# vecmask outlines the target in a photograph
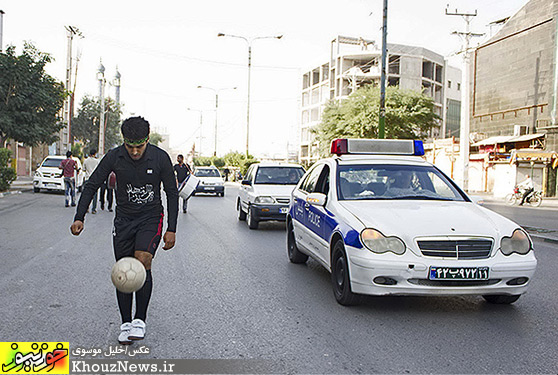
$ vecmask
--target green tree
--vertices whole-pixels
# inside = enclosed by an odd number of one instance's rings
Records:
[[[379,109],[380,93],[379,88],[370,85],[361,88],[352,93],[346,100],[328,102],[323,112],[322,121],[313,131],[317,136],[320,146],[320,153],[324,156],[328,154],[331,141],[336,138],[378,138]],[[433,99],[419,92],[399,89],[398,87],[388,87],[386,91],[386,113],[385,130],[386,138],[397,139],[423,139],[433,127],[438,126],[440,118],[434,113],[434,103]]]
[[[71,133],[74,138],[84,143],[86,151],[92,148],[99,149],[99,130],[101,107],[99,100],[90,96],[85,96],[80,104],[77,116],[73,118],[71,130]],[[109,98],[105,101],[105,151],[122,143],[122,139],[120,131],[120,123],[121,111],[117,103],[113,99]]]
[[[226,166],[235,167],[241,167],[244,163],[246,159],[246,155],[237,151],[232,151],[228,153],[223,157]]]
[[[150,132],[150,136],[149,143],[150,143],[156,146],[159,146],[159,143],[163,142],[165,140],[162,135],[156,132]]]
[[[200,156],[198,157],[194,157],[193,160],[194,166],[209,166],[212,164],[211,159],[210,157],[206,157]]]
[[[39,143],[53,143],[58,137],[57,133],[64,125],[59,116],[66,94],[63,84],[57,81],[45,72],[44,68],[52,59],[51,55],[38,51],[31,43],[25,43],[22,53],[17,57],[14,46],[9,46],[4,53],[0,53],[0,135],[2,139],[11,138],[29,145],[35,145]]]
[[[224,167],[225,166],[225,162],[224,158],[220,157],[217,157],[215,156],[211,158],[212,165],[220,169]]]
[[[8,166],[10,162],[11,151],[5,148],[0,148],[0,192],[7,190],[12,182],[16,179],[16,173],[14,168]]]

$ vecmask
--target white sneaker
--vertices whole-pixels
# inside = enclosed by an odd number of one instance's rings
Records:
[[[131,340],[140,340],[144,339],[145,335],[146,326],[145,322],[140,319],[135,319],[131,322],[132,327],[129,333],[128,338]]]
[[[119,343],[123,345],[130,345],[132,342],[129,337],[130,330],[132,329],[132,324],[128,322],[129,323],[123,323],[121,326],[121,331],[118,338]]]

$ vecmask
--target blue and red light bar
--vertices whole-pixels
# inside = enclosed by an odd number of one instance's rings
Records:
[[[340,156],[346,154],[382,155],[403,155],[420,156],[424,155],[424,149],[422,141],[418,140],[381,139],[336,139],[332,141],[331,148],[331,153]]]

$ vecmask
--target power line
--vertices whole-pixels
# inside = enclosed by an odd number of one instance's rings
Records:
[[[205,59],[179,54],[152,49],[148,48],[128,42],[124,42],[104,35],[94,33],[90,33],[93,37],[90,39],[95,39],[106,44],[110,44],[114,46],[150,56],[157,57],[173,58],[203,64],[210,64],[228,66],[241,68],[245,68],[247,64],[241,63],[234,63],[215,60]],[[295,73],[298,73],[300,69],[296,67],[272,66],[261,65],[261,66],[254,65],[254,69],[287,71]]]

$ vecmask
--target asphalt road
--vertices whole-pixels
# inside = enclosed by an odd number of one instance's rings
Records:
[[[308,373],[556,373],[558,368],[558,288],[555,275],[558,262],[558,245],[542,242],[535,243],[540,267],[529,292],[511,306],[488,305],[481,297],[367,297],[360,306],[342,307],[335,302],[327,272],[311,259],[306,266],[289,264],[286,254],[284,224],[264,222],[257,231],[249,230],[246,224],[237,220],[234,205],[235,188],[229,188],[225,198],[198,195],[191,200],[188,214],[180,214],[176,248],[170,251],[159,250],[153,265],[154,291],[148,314],[147,338],[142,342],[152,350],[146,358],[243,359],[268,359],[273,372]],[[86,217],[85,232],[79,237],[70,236],[68,228],[74,215],[74,210],[63,208],[63,195],[25,193],[0,199],[0,317],[0,341],[69,341],[71,346],[106,348],[115,344],[120,321],[110,274],[113,258],[111,243],[112,214],[104,211]],[[546,220],[534,222],[541,226]]]

